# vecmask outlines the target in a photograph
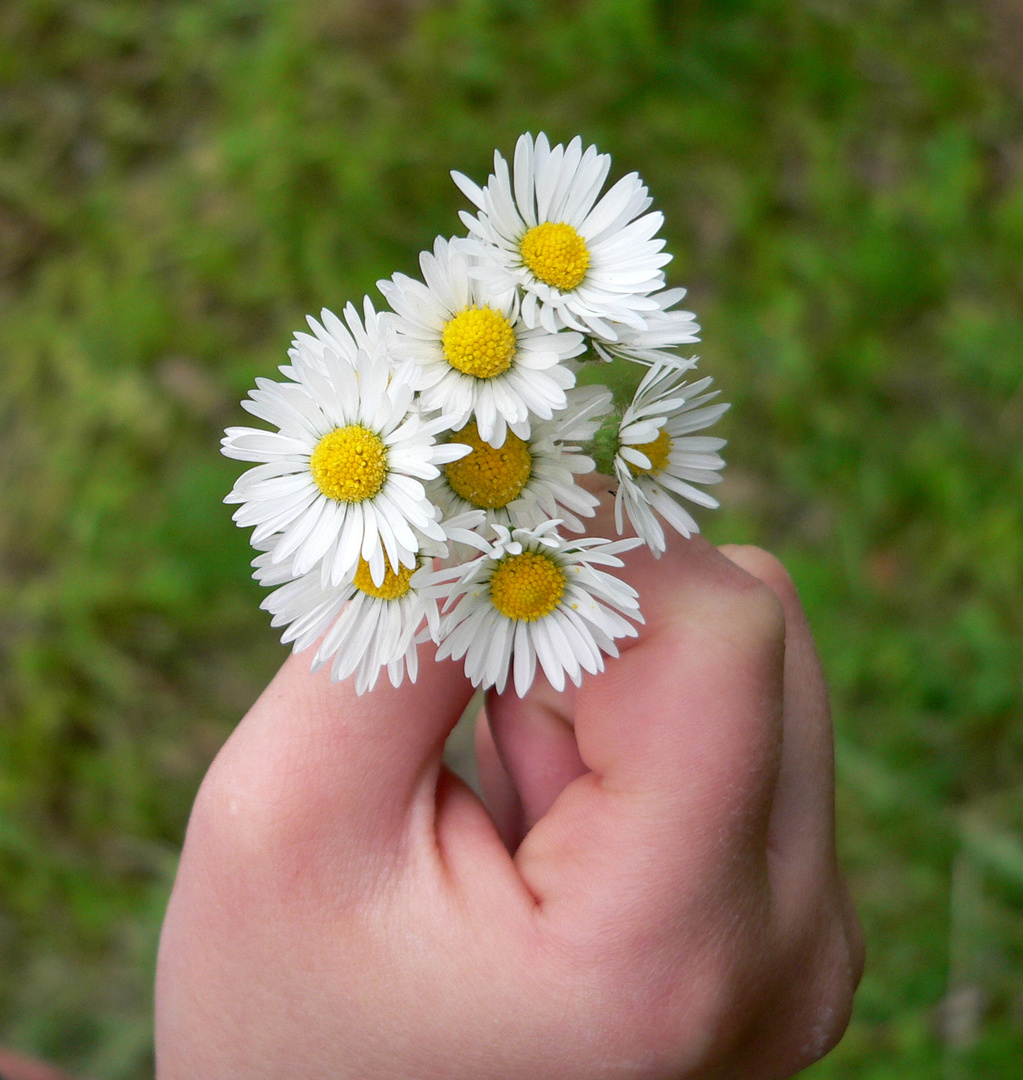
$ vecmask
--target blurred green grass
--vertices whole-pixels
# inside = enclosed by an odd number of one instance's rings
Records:
[[[772,547],[792,569],[819,639],[835,702],[842,853],[867,930],[870,958],[850,1034],[810,1075],[820,1080],[1018,1078],[1023,1034],[1023,720],[1021,716],[1023,532],[1023,16],[1004,0],[725,0],[688,3],[647,0],[377,0],[11,0],[0,13],[0,1039],[101,1080],[133,1080],[151,1073],[150,986],[156,938],[191,798],[210,758],[282,657],[248,576],[248,544],[220,502],[238,469],[217,454],[217,438],[256,374],[272,374],[305,312],[358,299],[392,271],[414,272],[417,251],[459,230],[450,167],[484,178],[495,146],[508,154],[521,130],[587,138],[614,155],[616,175],[638,169],[667,218],[671,284],[685,284],[705,330],[702,366],[735,404],[722,425],[730,439],[723,511],[702,517],[711,538]]]

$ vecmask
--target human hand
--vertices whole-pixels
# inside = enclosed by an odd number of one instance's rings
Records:
[[[490,811],[442,765],[443,743],[473,692],[455,665],[423,659],[418,683],[356,697],[351,685],[309,673],[304,655],[289,659],[217,757],[198,795],[161,943],[157,988],[158,1075],[162,1080],[430,1078],[434,1080],[775,1078],[788,1077],[829,1050],[844,1030],[863,959],[860,933],[838,870],[834,847],[831,737],[825,690],[807,625],[789,578],[773,558],[752,548],[716,549],[696,538],[675,543],[659,562],[643,550],[627,554],[624,575],[638,590],[647,623],[603,674],[557,695],[540,678],[526,699],[492,695],[477,737],[481,780]]]

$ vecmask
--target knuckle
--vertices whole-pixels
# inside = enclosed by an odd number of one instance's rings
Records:
[[[794,1000],[790,999],[785,1010],[789,1022],[777,1025],[787,1049],[786,1060],[793,1071],[804,1069],[825,1056],[840,1041],[851,1019],[854,995],[862,972],[862,944],[845,915],[835,910],[823,926],[802,945],[806,955],[801,963],[793,964],[793,969],[801,974],[789,984],[800,988]]]
[[[750,609],[747,616],[763,636],[772,640],[783,641],[785,636],[785,616],[782,603],[776,591],[767,585],[762,585],[753,591],[749,601]]]
[[[722,613],[735,633],[751,647],[773,647],[784,643],[786,623],[784,609],[778,595],[773,588],[756,578],[747,578],[733,587],[728,596],[719,601]]]
[[[809,1015],[802,1047],[806,1065],[820,1059],[836,1045],[846,1030],[851,1016],[854,994],[859,981],[860,972],[856,946],[850,939],[844,920],[837,920],[818,959],[816,977],[811,981],[814,988],[809,1005]]]
[[[719,549],[729,560],[766,585],[784,602],[798,600],[796,588],[791,576],[781,561],[771,553],[761,548],[750,545],[727,545]]]
[[[784,945],[766,926],[762,919],[750,918],[740,933],[730,932],[715,946],[688,960],[683,993],[661,985],[660,992],[643,1000],[646,1022],[635,1027],[647,1044],[657,1050],[663,1060],[684,1047],[689,1068],[709,1068],[745,1060],[750,1047],[791,1075],[819,1060],[839,1042],[848,1025],[860,972],[860,946],[845,914],[835,911],[817,923],[816,930]],[[656,990],[656,979],[646,985]]]

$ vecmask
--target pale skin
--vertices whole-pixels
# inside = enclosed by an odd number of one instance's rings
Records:
[[[835,855],[831,729],[823,677],[797,594],[782,566],[764,551],[676,539],[659,561],[644,550],[627,553],[622,573],[639,591],[646,623],[604,672],[559,695],[541,679],[526,698],[491,695],[476,734],[483,802],[442,765],[443,742],[473,693],[456,665],[422,656],[418,683],[394,690],[385,680],[367,697],[308,670],[308,655],[290,657],[218,755],[198,794],[161,942],[157,984],[157,1051],[159,1080],[377,1080],[718,1080],[774,1080],[792,1075],[827,1052],[843,1033],[862,966],[862,938]]]

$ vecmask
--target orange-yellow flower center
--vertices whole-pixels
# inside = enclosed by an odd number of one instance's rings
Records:
[[[510,368],[515,350],[515,335],[511,323],[501,313],[486,306],[479,308],[474,305],[463,310],[446,322],[442,334],[442,349],[445,358],[451,366],[465,374],[485,379],[501,375]]]
[[[528,443],[509,431],[502,446],[497,449],[480,438],[475,421],[471,421],[452,436],[453,441],[468,445],[473,449],[465,457],[449,463],[444,468],[446,479],[453,491],[475,507],[488,509],[503,508],[519,496],[531,475],[532,459]]]
[[[573,290],[583,282],[590,264],[590,256],[584,240],[572,225],[565,223],[544,222],[528,230],[521,241],[520,250],[523,262],[538,279],[563,291]]]
[[[399,599],[409,591],[411,577],[416,568],[402,566],[396,574],[385,561],[385,572],[383,582],[378,586],[373,583],[368,562],[360,557],[354,578],[354,585],[364,593],[375,598],[389,601]]]
[[[634,445],[633,449],[645,455],[652,462],[649,469],[629,462],[628,466],[633,476],[658,473],[665,468],[668,463],[672,445],[671,440],[666,429],[662,428],[655,439],[647,443]]]
[[[310,470],[319,490],[328,498],[345,502],[360,502],[376,495],[383,485],[387,475],[387,447],[376,433],[358,424],[353,424],[330,432],[321,438],[310,457]]]
[[[555,610],[565,591],[566,574],[552,558],[542,553],[528,551],[521,554],[506,556],[494,572],[490,581],[491,601],[496,610],[510,619],[529,622],[543,618]]]

